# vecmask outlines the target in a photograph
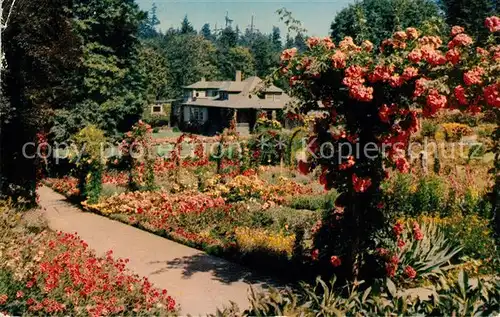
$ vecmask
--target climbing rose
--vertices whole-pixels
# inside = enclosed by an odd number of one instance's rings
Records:
[[[406,67],[403,72],[402,76],[404,79],[405,80],[410,80],[417,76],[418,74],[418,69],[414,67]]]
[[[414,49],[408,54],[408,58],[411,62],[415,63],[419,63],[421,61],[422,57],[422,51],[419,49]]]
[[[7,301],[8,299],[8,295],[4,294],[0,295],[0,305],[4,305]]]
[[[381,106],[379,110],[379,117],[381,121],[385,123],[389,123],[389,117],[391,113],[389,107],[385,104]]]
[[[342,51],[338,50],[337,49],[332,57],[333,67],[337,69],[345,68],[346,66],[346,55]]]
[[[454,65],[458,63],[460,60],[460,52],[455,48],[450,50],[446,53],[446,59]]]
[[[320,38],[316,37],[311,37],[307,39],[307,46],[310,48],[312,48],[316,46],[321,42]]]
[[[411,266],[407,266],[404,271],[405,276],[411,279],[414,279],[416,277],[417,273]]]
[[[451,33],[451,37],[454,37],[459,34],[464,32],[464,28],[460,26],[453,26],[452,29]]]
[[[325,45],[327,49],[331,49],[335,48],[335,45],[330,37],[325,37],[323,40],[323,44]]]
[[[457,46],[468,46],[472,44],[473,42],[472,38],[466,34],[462,33],[454,37],[452,41],[449,42],[448,47],[450,49],[452,49]]]
[[[446,96],[440,94],[437,90],[433,89],[433,91],[432,89],[427,97],[427,106],[424,110],[424,115],[427,116],[431,116],[435,114],[439,109],[445,108],[446,104],[447,104],[447,100]]]
[[[281,56],[281,61],[288,61],[294,57],[297,53],[297,48],[292,48],[290,49],[284,50]]]
[[[413,40],[418,38],[419,36],[417,29],[412,27],[410,27],[406,29],[406,34],[408,37],[408,39]]]
[[[332,256],[330,259],[330,261],[333,267],[337,267],[341,265],[341,259],[337,256]]]
[[[489,30],[491,33],[500,31],[500,17],[496,16],[494,16],[486,18],[485,23],[485,25]]]
[[[396,168],[402,173],[408,173],[410,169],[410,166],[407,160],[403,157],[399,157],[396,161]]]
[[[484,96],[487,103],[491,106],[498,108],[500,108],[500,83],[496,83],[498,84],[493,84],[488,86],[484,88]]]
[[[362,44],[362,48],[367,52],[371,52],[373,50],[374,46],[374,44],[368,40],[364,40]]]
[[[482,78],[481,78],[484,73],[484,69],[483,68],[478,66],[469,71],[465,73],[464,74],[463,78],[466,85],[468,86],[481,84],[482,82]]]
[[[467,96],[466,98],[465,92],[465,88],[460,85],[456,87],[455,86],[454,93],[456,98],[461,105],[467,105],[468,103]]]
[[[355,174],[352,175],[352,180],[355,192],[361,193],[366,192],[368,188],[372,185],[372,182],[370,178],[360,178]]]
[[[393,38],[400,41],[405,41],[407,39],[407,35],[406,32],[402,31],[398,31],[393,34]]]

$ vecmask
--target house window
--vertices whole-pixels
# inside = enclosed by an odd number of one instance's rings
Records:
[[[196,108],[192,108],[191,115],[191,119],[194,121],[203,122],[204,120],[203,110],[202,108],[194,107]]]
[[[154,105],[152,108],[152,113],[155,114],[161,114],[162,112],[162,106],[160,105]]]

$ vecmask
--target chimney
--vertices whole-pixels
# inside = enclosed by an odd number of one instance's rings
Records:
[[[205,76],[204,78],[203,76],[201,79],[201,82],[205,82],[206,80]]]
[[[235,81],[237,82],[241,82],[242,80],[242,72],[238,70],[237,72],[236,70]]]

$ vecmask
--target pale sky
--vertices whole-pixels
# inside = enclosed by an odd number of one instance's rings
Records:
[[[148,11],[156,2],[158,18],[161,22],[160,29],[165,30],[171,27],[177,28],[186,14],[196,30],[200,29],[204,23],[209,23],[213,31],[216,24],[219,29],[225,25],[225,14],[229,12],[229,18],[234,20],[233,27],[238,25],[242,31],[250,25],[252,15],[254,15],[254,23],[257,29],[264,33],[271,33],[273,25],[280,27],[283,39],[286,34],[286,27],[279,19],[276,10],[284,7],[293,13],[294,18],[300,20],[304,27],[308,30],[307,34],[313,36],[329,36],[329,29],[336,13],[355,0],[333,0],[329,1],[323,0],[305,1],[289,0],[285,1],[245,0],[220,1],[200,0],[136,0],[142,10]]]

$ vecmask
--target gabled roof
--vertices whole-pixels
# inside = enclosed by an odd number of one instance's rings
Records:
[[[191,85],[184,87],[186,89],[217,89],[221,91],[237,93],[246,96],[253,93],[257,90],[261,90],[265,92],[278,93],[283,93],[283,90],[273,85],[267,86],[269,87],[264,87],[263,80],[256,76],[252,76],[242,81],[206,81],[202,80]]]

